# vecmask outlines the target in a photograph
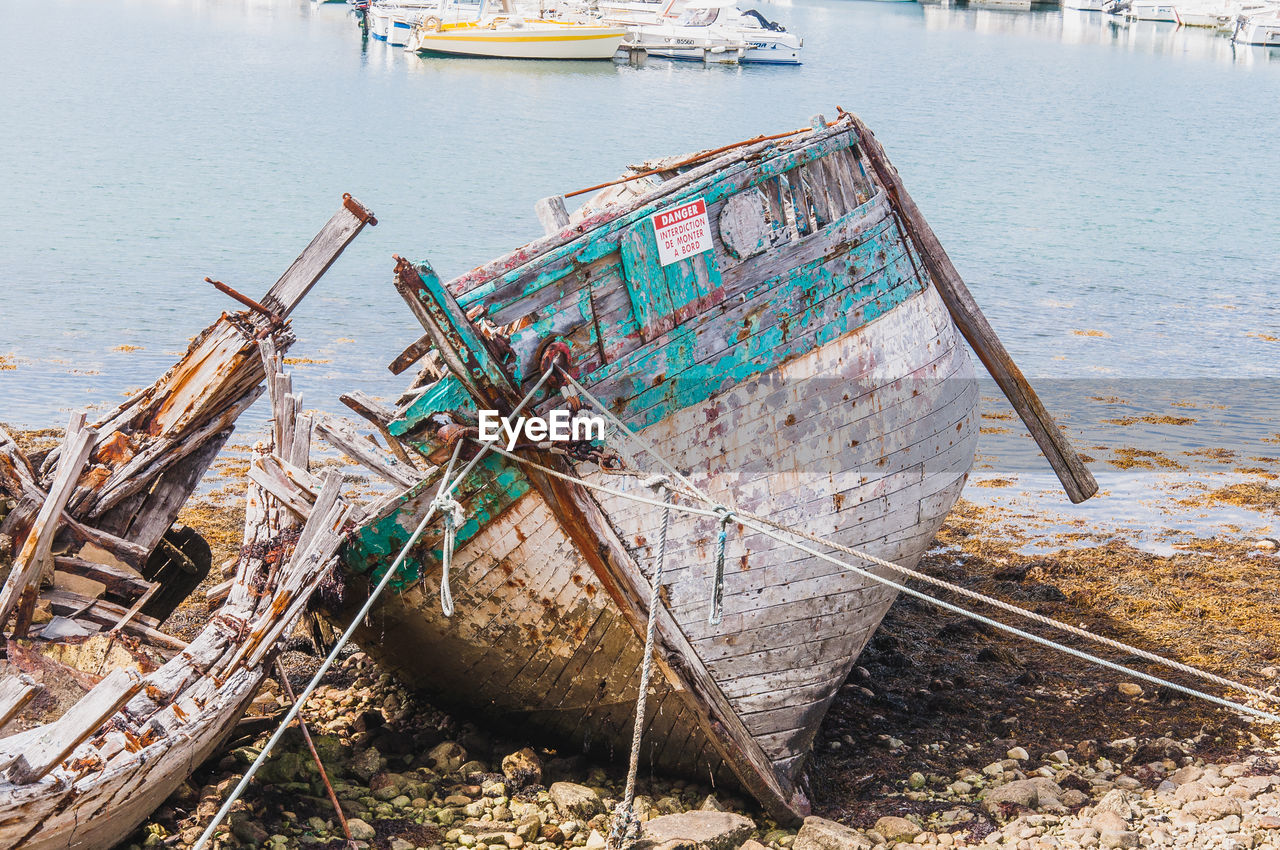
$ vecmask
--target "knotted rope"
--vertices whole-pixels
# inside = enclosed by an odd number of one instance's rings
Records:
[[[453,498],[450,491],[436,496],[431,503],[431,509],[439,512],[443,520],[443,536],[442,541],[440,598],[442,613],[447,617],[451,617],[454,611],[454,605],[450,585],[450,576],[451,562],[456,546],[457,529],[465,519],[462,505]]]
[[[735,518],[734,512],[723,505],[717,505],[714,509],[719,519],[719,526],[717,540],[717,548],[711,605],[708,621],[709,625],[721,625],[723,618],[723,598],[725,567],[725,555],[728,523]]]
[[[634,808],[635,787],[638,770],[641,744],[647,710],[647,696],[652,673],[658,609],[661,604],[660,591],[671,510],[669,506],[664,508],[649,601],[648,620],[641,671],[627,778],[623,798],[616,808],[607,843],[610,850],[618,850],[624,842],[638,837],[639,820]],[[644,484],[653,488],[661,501],[667,503],[668,478],[660,475],[645,480]]]

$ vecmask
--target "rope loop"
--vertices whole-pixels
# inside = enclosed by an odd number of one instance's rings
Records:
[[[736,519],[734,511],[723,505],[715,505],[714,510],[718,518],[719,525],[714,580],[710,614],[707,622],[712,625],[721,625],[723,618],[723,607],[722,603],[724,586],[725,556],[728,523]]]
[[[670,486],[669,479],[666,475],[656,474],[646,478],[641,481],[641,485],[645,487],[651,488],[660,493],[664,489],[669,489]]]
[[[454,605],[450,583],[451,560],[455,549],[458,526],[464,522],[465,516],[462,505],[449,494],[441,492],[432,500],[431,507],[441,513],[444,521],[444,532],[442,541],[440,598],[442,613],[447,617],[451,617],[454,611]]]

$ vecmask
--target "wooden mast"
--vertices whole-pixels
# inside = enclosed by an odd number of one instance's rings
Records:
[[[877,139],[858,117],[840,110],[848,118],[877,177],[888,193],[895,209],[902,217],[908,234],[921,256],[937,290],[957,326],[1021,418],[1057,475],[1072,503],[1080,503],[1094,495],[1098,488],[1096,481],[1016,364],[981,311],[936,236],[908,193]]]

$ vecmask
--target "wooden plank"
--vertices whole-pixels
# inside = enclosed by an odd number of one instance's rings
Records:
[[[954,321],[1020,416],[1057,475],[1072,502],[1079,503],[1094,495],[1098,488],[1096,481],[1013,360],[980,309],[934,233],[913,201],[877,139],[859,118],[851,115],[849,119],[857,132],[863,149],[879,181],[888,190],[903,221]]]
[[[399,375],[406,371],[435,347],[429,334],[424,334],[403,350],[388,366],[388,370],[393,374]]]
[[[0,683],[0,729],[8,724],[44,687],[26,674],[6,676]]]
[[[350,426],[329,417],[321,417],[315,426],[321,438],[332,445],[348,457],[392,483],[406,489],[414,486],[422,480],[422,475],[415,469],[382,452],[379,448],[357,435]]]
[[[55,570],[83,577],[106,585],[107,592],[124,598],[135,598],[149,589],[153,585],[139,574],[129,570],[76,557],[59,555],[54,558]]]
[[[569,224],[570,218],[565,205],[565,200],[563,196],[551,196],[538,200],[535,205],[535,213],[546,234],[550,235],[557,233]]]
[[[126,607],[100,598],[90,597],[70,590],[57,588],[43,592],[41,596],[49,601],[57,614],[70,615],[80,612],[83,618],[107,627],[114,625],[129,611]],[[140,614],[135,617],[136,622],[130,624],[154,630],[161,624],[155,618]]]
[[[92,508],[87,512],[90,518],[99,517],[123,499],[147,487],[155,478],[180,460],[201,448],[205,442],[231,427],[237,418],[254,403],[263,390],[255,385],[206,423],[187,433],[177,432],[167,433],[113,472],[110,478],[93,493]]]
[[[30,784],[42,778],[67,757],[79,744],[90,736],[113,714],[141,688],[143,682],[136,672],[129,670],[116,670],[111,672],[57,721],[45,727],[41,734],[27,745],[9,768],[8,775],[11,781],[20,785]]]
[[[98,434],[91,429],[84,428],[84,414],[75,414],[69,424],[63,443],[63,455],[59,460],[56,474],[48,495],[16,558],[0,593],[0,629],[2,629],[23,598],[33,603],[35,591],[49,561],[54,534],[63,510],[74,489]],[[25,636],[25,623],[21,633],[19,637]]]
[[[129,500],[107,513],[98,524],[99,529],[121,534],[148,552],[155,549],[164,535],[172,526],[178,514],[233,432],[233,428],[228,428],[207,441],[199,448],[163,472],[151,488],[138,494],[140,498],[126,517],[121,510]]]
[[[643,339],[647,341],[671,330],[675,325],[673,304],[666,274],[660,263],[654,228],[649,220],[645,219],[634,225],[623,233],[618,244],[623,262],[625,284],[631,296],[634,313]]]
[[[341,394],[339,399],[349,408],[371,423],[382,436],[389,450],[403,463],[415,468],[416,465],[399,440],[390,433],[388,426],[396,417],[395,411],[385,406],[362,391]]]
[[[344,205],[337,211],[272,287],[262,300],[263,305],[275,311],[282,317],[288,317],[304,297],[355,237],[361,232],[366,224],[376,224],[376,219],[357,201],[349,196],[344,196]]]

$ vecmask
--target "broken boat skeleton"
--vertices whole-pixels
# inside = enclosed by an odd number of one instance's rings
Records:
[[[332,472],[320,481],[307,472],[312,423],[288,388],[279,353],[293,341],[286,317],[355,236],[375,219],[357,201],[344,195],[343,205],[259,303],[221,286],[251,310],[225,315],[193,340],[184,358],[152,386],[134,396],[89,428],[82,414],[73,415],[61,446],[33,463],[10,436],[0,430],[0,492],[15,502],[0,523],[15,559],[0,594],[0,627],[15,618],[7,646],[11,664],[34,658],[89,690],[59,718],[0,740],[0,848],[107,847],[122,839],[224,741],[268,674],[273,656],[331,566],[351,510],[339,496],[340,476]],[[262,454],[251,469],[289,469],[270,494],[251,480],[245,550],[220,596],[226,600],[190,645],[157,630],[161,621],[203,575],[168,533],[174,518],[230,434],[236,418],[260,395],[264,374],[272,391],[276,445],[288,458]],[[97,633],[106,641],[95,672],[84,672],[41,654],[41,647],[75,646]],[[11,722],[42,688],[23,673],[0,681],[0,721]],[[158,546],[175,568],[142,574]],[[100,676],[114,645],[124,647],[125,665]],[[54,620],[33,631],[32,619],[42,603],[51,604]],[[141,650],[170,658],[157,667]],[[52,590],[41,587],[50,576],[58,582]],[[287,530],[307,519],[299,535]]]

